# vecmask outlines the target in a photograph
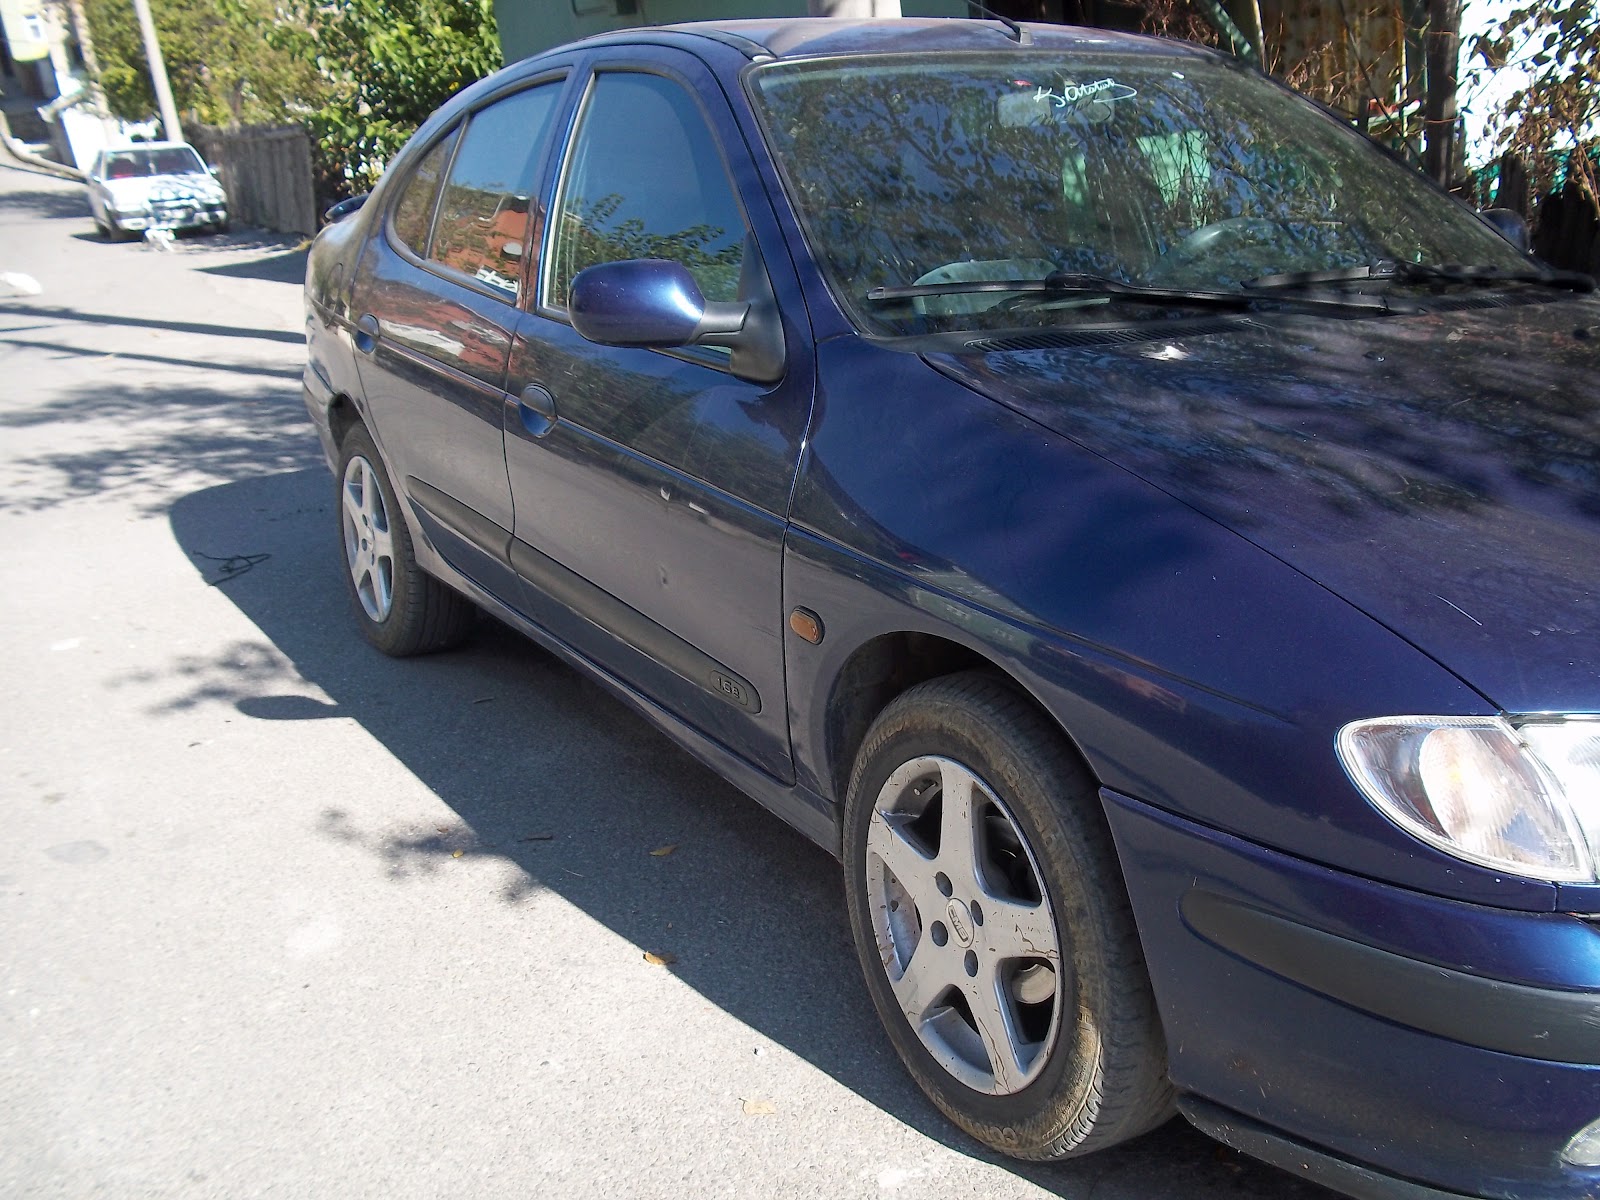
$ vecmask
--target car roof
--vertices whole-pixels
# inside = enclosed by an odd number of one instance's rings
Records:
[[[1000,21],[945,18],[850,19],[809,17],[781,19],[745,19],[679,23],[596,35],[587,42],[627,41],[642,35],[676,34],[702,37],[725,43],[745,43],[747,54],[781,58],[999,50],[1019,47],[1012,30]],[[1051,24],[1019,23],[1031,37],[1031,49],[1101,50],[1175,57],[1215,57],[1215,53],[1203,47],[1146,36]]]

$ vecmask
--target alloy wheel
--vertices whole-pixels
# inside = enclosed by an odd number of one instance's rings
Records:
[[[902,764],[882,785],[871,816],[865,858],[868,903],[882,965],[902,1012],[925,1049],[948,1073],[970,1088],[992,1095],[1010,1095],[1028,1086],[1042,1071],[1059,1034],[1064,1003],[1072,985],[1037,862],[1019,825],[993,791],[969,769],[944,757],[926,756]]]
[[[357,455],[350,458],[345,470],[342,489],[342,522],[347,563],[359,603],[372,621],[381,623],[388,618],[393,606],[394,544],[388,512],[375,470],[365,457]]]

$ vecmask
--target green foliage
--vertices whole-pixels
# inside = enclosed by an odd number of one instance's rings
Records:
[[[271,0],[154,0],[152,11],[178,111],[211,125],[277,123],[293,120],[300,111],[314,104],[321,85],[315,65],[263,40],[263,33],[277,18]],[[85,9],[94,38],[103,89],[113,114],[128,120],[146,120],[157,110],[138,22],[130,0],[85,0]]]
[[[177,108],[206,125],[300,123],[309,128],[316,152],[320,192],[326,201],[370,189],[391,157],[435,108],[456,91],[499,68],[501,55],[491,0],[188,0],[152,0],[152,9]],[[138,23],[130,0],[85,0],[108,102],[114,114],[133,121],[149,118],[156,108]]]
[[[1513,10],[1498,27],[1472,41],[1468,51],[1494,69],[1514,63],[1529,71],[1529,85],[1511,94],[1493,116],[1500,148],[1522,157],[1537,191],[1544,192],[1559,183],[1562,174],[1592,201],[1600,204],[1600,181],[1592,152],[1600,133],[1600,22],[1592,0],[1534,0]]]
[[[315,65],[323,83],[319,101],[304,118],[320,154],[321,191],[330,199],[371,189],[390,159],[434,109],[455,92],[501,67],[501,54],[491,0],[340,0],[323,4],[312,0],[288,0],[287,19],[276,24],[268,35],[269,44]]]

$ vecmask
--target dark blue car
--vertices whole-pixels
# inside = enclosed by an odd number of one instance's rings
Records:
[[[379,650],[403,656],[453,645],[481,607],[605,682],[695,755],[843,860],[848,909],[868,987],[896,1051],[933,1101],[974,1138],[1024,1159],[1050,1159],[1104,1149],[1180,1113],[1220,1140],[1356,1196],[1580,1199],[1600,1194],[1600,320],[1590,281],[1529,259],[1515,220],[1490,224],[1328,115],[1232,60],[1178,43],[1002,22],[820,20],[693,25],[604,35],[518,64],[468,89],[425,124],[366,203],[323,230],[310,256],[306,399],[334,471],[356,620]]]

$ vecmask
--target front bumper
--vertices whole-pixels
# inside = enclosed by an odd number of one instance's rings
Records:
[[[1452,901],[1360,878],[1278,853],[1109,792],[1103,794],[1137,919],[1169,1046],[1171,1075],[1195,1124],[1239,1148],[1361,1197],[1471,1196],[1507,1200],[1590,1200],[1600,1194],[1600,1171],[1564,1164],[1561,1154],[1575,1134],[1600,1116],[1600,925],[1575,915],[1508,911]]]
[[[131,232],[152,229],[179,229],[223,225],[229,220],[226,204],[206,204],[197,203],[154,208],[122,213],[112,210],[110,214],[120,228]]]

